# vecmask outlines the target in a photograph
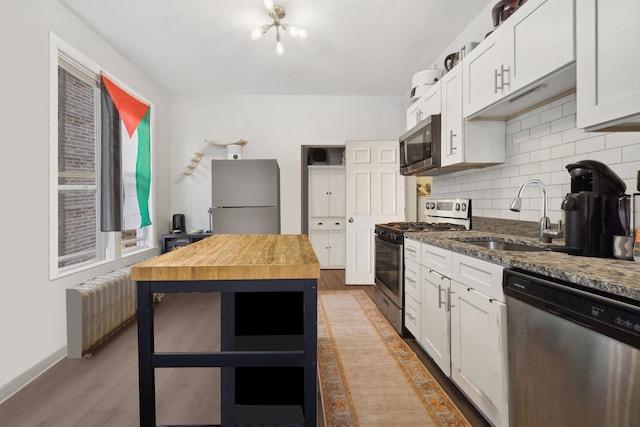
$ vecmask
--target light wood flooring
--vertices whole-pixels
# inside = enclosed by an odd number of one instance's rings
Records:
[[[137,327],[135,322],[131,322],[94,352],[92,359],[64,359],[0,405],[0,426],[23,427],[45,426],[64,427],[132,427],[138,425]],[[155,343],[157,351],[214,351],[219,350],[219,304],[219,294],[167,294],[155,309]],[[220,424],[220,389],[211,385],[219,383],[220,370],[215,368],[176,368],[156,370],[157,424]],[[475,426],[488,426],[485,421],[412,339],[405,340],[471,423]],[[374,291],[372,286],[344,286],[344,270],[322,270],[319,290],[362,289],[369,295]]]

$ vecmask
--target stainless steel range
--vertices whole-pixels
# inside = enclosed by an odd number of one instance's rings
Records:
[[[404,314],[404,264],[403,260],[404,238],[404,232],[426,232],[470,230],[472,226],[471,222],[472,212],[470,199],[453,199],[439,200],[433,199],[425,203],[426,222],[395,222],[375,225],[375,279],[376,289],[373,300],[381,311],[399,333],[403,336]]]

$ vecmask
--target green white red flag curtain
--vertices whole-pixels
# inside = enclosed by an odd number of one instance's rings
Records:
[[[149,209],[149,202],[151,175],[150,134],[150,106],[140,101],[125,91],[104,75],[101,75],[101,190],[101,231],[117,231],[137,229],[151,224]]]

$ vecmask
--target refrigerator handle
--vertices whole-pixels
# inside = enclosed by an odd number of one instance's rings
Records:
[[[208,209],[209,219],[209,232],[213,234],[213,207],[209,207]]]

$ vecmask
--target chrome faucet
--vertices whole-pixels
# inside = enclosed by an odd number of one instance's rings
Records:
[[[553,237],[563,237],[563,233],[561,227],[563,222],[559,220],[557,230],[550,229],[550,221],[548,215],[548,200],[545,186],[544,186],[543,182],[537,179],[533,179],[527,181],[520,186],[517,193],[510,206],[510,210],[516,212],[520,212],[522,203],[522,194],[524,190],[528,185],[533,184],[539,186],[542,192],[543,201],[542,212],[542,216],[540,220],[539,231],[539,238],[541,242],[547,243],[551,243]]]

